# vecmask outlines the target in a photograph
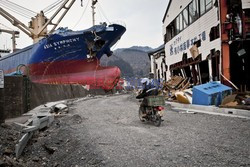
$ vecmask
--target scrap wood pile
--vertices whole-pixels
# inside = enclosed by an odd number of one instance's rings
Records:
[[[167,98],[169,100],[176,100],[177,99],[177,95],[183,94],[183,97],[187,92],[185,90],[191,87],[190,80],[190,78],[184,78],[180,76],[173,76],[172,78],[163,84],[163,88],[162,89],[163,93]],[[185,101],[184,103],[186,103]]]
[[[221,105],[220,106],[220,107],[227,108],[232,108],[243,109],[250,110],[250,92],[236,92],[232,95],[226,96],[223,100]]]

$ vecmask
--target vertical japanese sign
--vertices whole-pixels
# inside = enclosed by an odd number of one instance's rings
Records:
[[[0,89],[3,88],[4,88],[4,75],[3,70],[0,69]]]

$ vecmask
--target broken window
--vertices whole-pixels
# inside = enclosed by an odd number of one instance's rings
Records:
[[[200,61],[199,65],[201,77],[201,80],[202,84],[209,82],[209,67],[208,60],[206,60],[201,62]]]
[[[218,25],[211,28],[210,31],[210,35],[209,33],[210,39],[210,41],[212,41],[219,38],[220,36],[219,27],[219,23]]]
[[[180,23],[179,19],[180,21],[179,16],[177,16],[175,20],[175,32],[176,34],[175,35],[179,34],[180,30]]]
[[[180,26],[180,33],[183,29],[183,18],[182,11],[179,16]]]
[[[191,78],[192,77],[191,72],[190,66],[186,66],[185,68],[184,66],[184,71],[187,78]]]
[[[189,24],[189,19],[188,12],[188,8],[186,7],[183,11],[183,29],[185,29]]]
[[[182,74],[181,69],[177,68],[179,69],[177,69],[173,70],[172,74],[173,72],[173,76],[182,76]]]
[[[220,52],[218,49],[215,53],[215,55],[212,55],[212,61],[211,59],[212,63],[212,75],[213,81],[218,81],[220,76],[219,75],[219,71],[220,57]]]
[[[212,0],[204,0],[207,2],[205,4],[206,12],[209,11],[212,7]]]
[[[190,24],[197,20],[199,16],[198,9],[198,0],[193,0],[189,5],[189,18]]]
[[[200,0],[200,16],[201,16],[206,12],[205,5],[205,0]]]

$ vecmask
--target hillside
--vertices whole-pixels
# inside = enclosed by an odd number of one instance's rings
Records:
[[[130,48],[124,48],[115,50],[112,56],[111,57],[103,56],[101,60],[101,64],[105,66],[108,65],[117,66],[121,69],[123,78],[124,77],[140,77],[147,76],[150,70],[150,60],[149,60],[147,52],[153,49],[149,47],[134,46]]]

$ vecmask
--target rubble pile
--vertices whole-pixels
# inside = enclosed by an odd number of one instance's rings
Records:
[[[61,123],[60,119],[65,119],[72,124],[75,122],[77,123],[81,123],[81,118],[77,115],[69,116],[71,115],[66,115],[69,110],[69,105],[61,102],[55,103],[49,103],[45,105],[38,107],[25,115],[25,121],[22,119],[22,123],[18,122],[8,122],[1,124],[0,129],[0,166],[6,167],[11,166],[17,167],[34,166],[44,166],[51,165],[57,166],[61,163],[59,158],[58,162],[54,160],[55,164],[51,164],[50,160],[52,154],[56,154],[60,158],[60,152],[58,153],[59,150],[65,150],[61,152],[66,155],[67,151],[73,150],[76,143],[75,139],[70,138],[70,130],[67,130],[68,125]]]
[[[220,106],[220,107],[227,108],[232,108],[243,109],[250,110],[250,93],[246,92],[242,93],[243,92],[236,92],[232,95],[226,96],[223,100],[221,105]]]
[[[209,102],[214,103],[209,105],[215,105],[224,108],[232,108],[250,110],[250,92],[242,92],[236,91],[222,90],[226,86],[222,84],[214,82],[210,82],[208,83],[195,86],[194,85],[190,83],[190,78],[184,78],[180,76],[172,76],[171,79],[166,82],[163,83],[163,86],[161,92],[166,98],[166,100],[171,101],[187,104],[193,104],[204,105],[202,104],[194,103],[194,96],[197,97],[197,94],[194,94],[194,88],[198,87],[203,85],[203,86],[207,85],[209,86],[203,88],[210,91],[211,94],[207,94],[208,98]],[[219,92],[212,92],[215,91],[216,87],[220,88],[221,90],[217,90]],[[231,89],[233,88],[229,87],[227,88]],[[210,95],[211,99],[209,99]]]
[[[189,78],[184,78],[180,76],[173,76],[172,78],[163,84],[163,88],[162,89],[163,93],[166,97],[168,100],[173,101],[177,100],[177,95],[178,93],[183,91],[191,87],[190,80]]]

